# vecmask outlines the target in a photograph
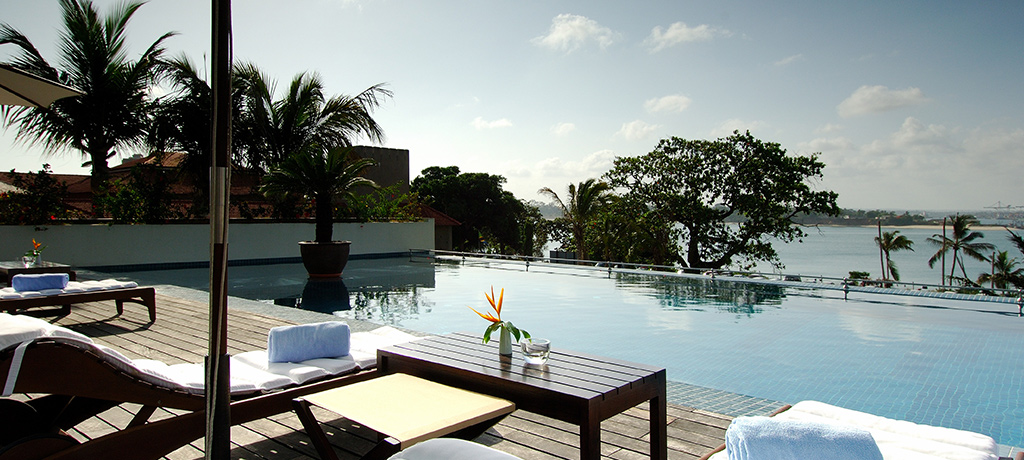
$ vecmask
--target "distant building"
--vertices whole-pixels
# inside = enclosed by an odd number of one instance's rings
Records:
[[[366,170],[364,176],[382,186],[389,186],[398,184],[399,193],[408,193],[410,188],[409,171],[409,150],[369,146],[354,146],[353,153],[360,158],[369,158],[374,160],[379,164]]]
[[[110,168],[111,181],[128,180],[136,167],[145,180],[170,180],[168,187],[169,205],[174,211],[182,212],[188,209],[194,202],[196,184],[192,183],[193,179],[181,174],[160,174],[176,171],[185,159],[185,154],[177,152],[167,152],[148,156],[134,155],[123,160],[121,164]],[[357,157],[374,159],[379,165],[367,169],[363,175],[382,186],[397,185],[399,194],[408,193],[410,188],[409,163],[409,150],[368,146],[354,146],[353,151]],[[230,198],[232,205],[229,212],[232,218],[242,217],[237,204],[244,203],[251,208],[270,207],[270,202],[256,190],[261,180],[259,173],[233,166],[231,174]],[[66,185],[68,193],[65,203],[68,207],[76,209],[86,216],[92,216],[93,202],[89,175],[51,174],[53,179]],[[435,248],[447,250],[452,249],[452,228],[462,224],[449,216],[428,206],[421,206],[421,216],[435,220]],[[0,192],[18,191],[12,184],[14,175],[26,178],[34,172],[0,172]]]

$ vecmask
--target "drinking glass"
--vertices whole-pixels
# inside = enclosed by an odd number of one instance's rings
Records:
[[[532,365],[544,365],[548,360],[550,352],[550,340],[541,338],[526,338],[519,342],[523,353],[525,362]]]

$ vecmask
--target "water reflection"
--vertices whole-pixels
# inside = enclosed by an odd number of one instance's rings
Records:
[[[349,291],[343,278],[325,279],[316,279],[310,278],[305,284],[298,307],[306,310],[324,313],[330,313],[351,310]]]
[[[616,280],[618,285],[634,289],[643,288],[650,290],[652,295],[664,310],[681,311],[687,310],[700,311],[712,309],[744,316],[749,316],[780,308],[785,295],[785,288],[779,285],[729,281],[710,278],[696,278],[649,276],[622,274]]]
[[[415,286],[401,288],[397,287],[388,288],[366,289],[353,293],[353,309],[346,317],[385,324],[401,326],[404,320],[417,319],[420,314],[428,314],[433,310],[434,302],[424,295],[423,288]]]

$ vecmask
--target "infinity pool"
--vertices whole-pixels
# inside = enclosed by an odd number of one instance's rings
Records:
[[[480,261],[436,263],[403,259],[352,260],[340,281],[308,281],[300,264],[231,267],[229,295],[436,333],[463,331],[482,332],[487,323],[467,308],[487,309],[484,291],[506,289],[502,317],[560,347],[666,367],[670,380],[790,403],[813,399],[889,417],[985,433],[1005,445],[1024,445],[1024,318],[1018,318],[1016,305],[856,293],[844,302],[841,292],[803,289],[716,280],[579,270],[567,266]],[[118,273],[144,284],[169,284],[206,290],[208,273],[205,269]]]

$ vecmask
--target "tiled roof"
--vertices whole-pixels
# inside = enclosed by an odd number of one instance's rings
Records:
[[[427,205],[421,205],[420,211],[423,217],[435,219],[435,226],[459,226],[463,224],[451,217],[446,214]]]

